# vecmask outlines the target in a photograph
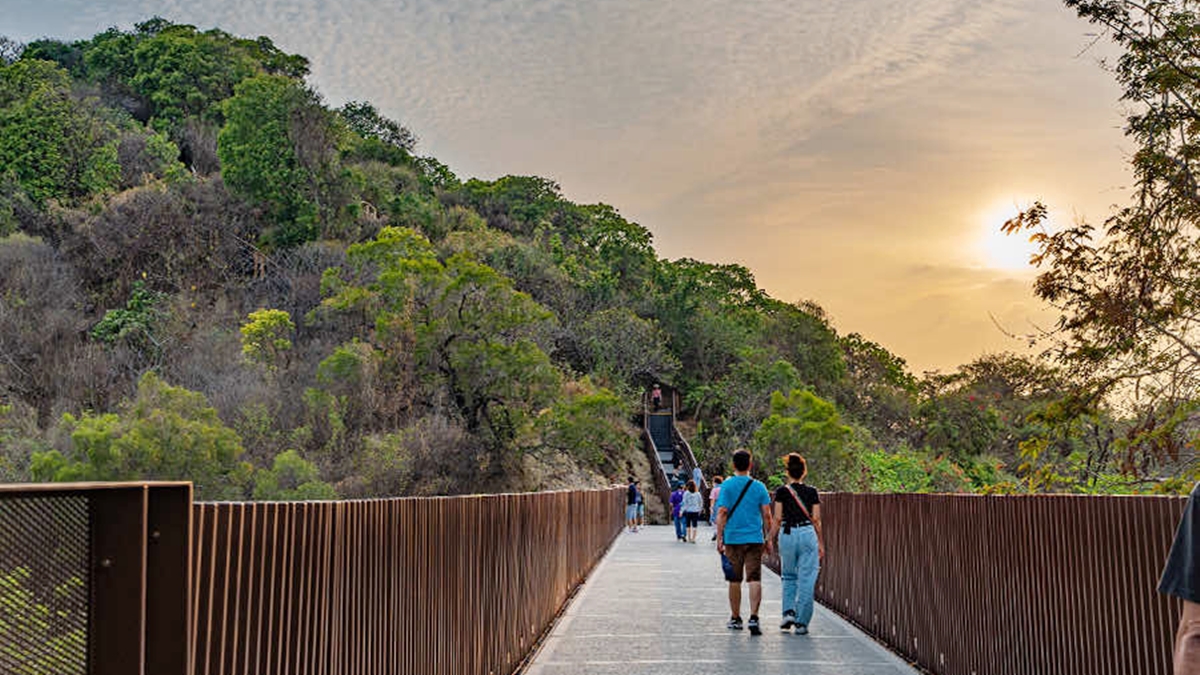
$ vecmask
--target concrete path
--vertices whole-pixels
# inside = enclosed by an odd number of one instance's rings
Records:
[[[760,614],[765,634],[754,638],[745,630],[732,632],[724,627],[728,617],[727,586],[722,579],[711,528],[701,527],[699,544],[677,543],[672,527],[658,526],[620,535],[552,631],[527,671],[528,675],[713,675],[753,673],[767,675],[803,673],[807,675],[917,675],[917,671],[831,612],[818,605],[808,636],[780,633],[780,581],[774,573],[764,570],[764,599]]]

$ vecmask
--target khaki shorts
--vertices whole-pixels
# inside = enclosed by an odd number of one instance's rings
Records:
[[[733,567],[733,573],[736,579],[733,583],[740,583],[743,579],[743,570],[745,581],[750,582],[761,582],[762,559],[764,544],[725,544],[725,554],[729,559]]]

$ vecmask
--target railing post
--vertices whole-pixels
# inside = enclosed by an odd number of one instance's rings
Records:
[[[91,524],[90,553],[92,587],[89,614],[89,675],[139,675],[145,672],[145,597],[147,492],[143,486],[99,490],[89,495]]]
[[[189,603],[191,595],[192,485],[152,486],[148,489],[146,593],[146,645],[145,674],[150,675],[187,675],[190,642],[193,638],[189,623]]]

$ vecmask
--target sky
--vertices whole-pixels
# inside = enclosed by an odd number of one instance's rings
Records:
[[[1100,221],[1126,196],[1128,153],[1117,84],[1099,61],[1112,51],[1086,23],[1052,0],[610,0],[263,0],[248,5],[241,0],[0,0],[0,33],[22,41],[43,37],[78,38],[154,16],[247,36],[268,35],[282,48],[311,58],[311,82],[331,104],[367,99],[420,137],[419,153],[434,155],[462,176],[540,175],[557,180],[570,200],[609,203],[653,233],[659,255],[747,265],[770,295],[786,301],[812,300],[826,308],[840,333],[859,332],[905,358],[915,372],[952,369],[987,352],[1026,349],[1019,336],[1052,325],[1057,313],[1032,296],[1027,243],[997,234],[1000,223],[1036,198],[1051,206],[1051,222]]]

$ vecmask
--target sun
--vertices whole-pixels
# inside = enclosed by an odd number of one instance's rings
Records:
[[[1028,271],[1032,272],[1034,268],[1030,261],[1031,257],[1038,252],[1038,246],[1029,240],[1030,232],[1022,232],[1006,234],[1000,229],[1004,223],[1020,211],[1022,202],[1004,199],[981,211],[976,221],[978,230],[975,240],[976,257],[981,265],[992,269],[1013,272]]]

